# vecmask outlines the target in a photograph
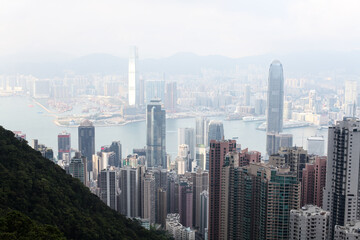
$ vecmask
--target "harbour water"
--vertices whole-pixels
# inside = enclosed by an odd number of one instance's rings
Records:
[[[44,144],[48,147],[53,148],[55,154],[57,154],[57,135],[64,131],[71,133],[71,142],[72,148],[77,149],[78,145],[77,128],[60,127],[53,123],[55,116],[46,112],[29,97],[12,96],[10,97],[0,97],[0,125],[12,131],[21,131],[26,134],[26,137],[30,144],[32,139],[38,139],[40,143]],[[95,127],[95,142],[96,148],[99,152],[101,146],[111,144],[112,141],[121,141],[123,150],[123,157],[131,153],[133,148],[143,148],[146,143],[146,130],[145,121],[140,122],[135,122],[120,126],[100,127]],[[249,150],[258,150],[265,156],[266,133],[256,129],[262,122],[248,122],[240,120],[226,121],[220,118],[224,124],[224,133],[226,139],[236,137],[242,148],[249,148]],[[186,118],[184,119],[167,119],[166,126],[167,131],[166,138],[166,144],[167,152],[174,158],[177,153],[178,138],[177,137],[178,128],[190,127],[195,128],[195,118]],[[286,129],[283,133],[291,133],[294,137],[294,145],[306,147],[306,139],[311,136],[318,135],[323,135],[327,144],[327,129],[318,130],[317,127],[308,126],[300,128]]]

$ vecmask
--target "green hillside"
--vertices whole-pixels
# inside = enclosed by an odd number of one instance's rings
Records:
[[[149,231],[143,228],[138,223],[128,219],[109,208],[95,195],[90,192],[81,182],[73,178],[57,165],[42,157],[40,153],[34,150],[24,141],[17,140],[12,132],[6,130],[0,126],[0,239],[127,239],[168,239],[159,232]]]

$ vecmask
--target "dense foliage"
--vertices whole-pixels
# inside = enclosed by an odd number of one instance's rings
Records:
[[[109,208],[95,195],[78,180],[73,178],[57,165],[42,157],[40,153],[34,150],[24,141],[17,140],[12,132],[6,130],[0,126],[0,226],[0,239],[60,239],[64,237],[68,239],[166,239],[166,237],[154,231],[149,231],[143,228],[136,222],[128,219]],[[23,228],[14,229],[10,227],[12,219]],[[30,234],[39,234],[37,236]]]
[[[20,240],[31,240],[35,239],[40,240],[46,240],[50,239],[55,240],[65,240],[63,233],[56,227],[50,225],[46,225],[40,224],[32,220],[28,217],[20,212],[12,210],[8,211],[0,210],[0,239],[5,240],[19,239]]]

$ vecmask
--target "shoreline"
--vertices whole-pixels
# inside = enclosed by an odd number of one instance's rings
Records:
[[[44,110],[49,113],[54,114],[56,113],[52,111],[47,108],[42,104],[34,98],[32,96],[31,99],[34,103],[38,105]]]

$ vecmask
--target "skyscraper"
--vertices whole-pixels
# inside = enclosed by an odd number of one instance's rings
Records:
[[[297,178],[297,179],[300,183],[302,180],[302,172],[305,167],[305,164],[309,162],[309,157],[306,150],[305,151],[302,147],[298,147],[294,146],[296,147],[286,147],[282,148],[279,150],[279,154],[285,158],[285,164],[289,167],[291,172],[296,174]],[[279,166],[277,167],[282,167],[280,166]]]
[[[328,157],[326,170],[326,183],[323,196],[323,209],[331,212],[330,225],[330,234],[332,238],[335,225],[339,225],[344,226],[352,221],[359,220],[360,205],[359,182],[360,173],[359,169],[360,157],[360,121],[355,118],[344,118],[343,121],[339,121],[328,129]]]
[[[186,174],[185,173],[187,169],[187,162],[185,158],[178,156],[177,156],[175,161],[176,163],[177,174],[180,175]]]
[[[179,208],[180,220],[181,224],[187,227],[192,227],[193,223],[193,194],[192,185],[185,179],[181,179],[179,183]]]
[[[185,144],[188,146],[190,154],[190,158],[191,160],[195,159],[195,138],[194,129],[192,128],[179,128],[178,131],[178,145]]]
[[[162,109],[160,100],[151,100],[150,104],[147,105],[147,116],[146,120],[147,130],[147,150],[146,154],[147,164],[148,167],[155,167],[160,166],[165,169],[167,168],[166,155],[166,121],[165,110]]]
[[[177,86],[176,82],[170,82],[166,84],[165,102],[165,108],[167,111],[174,112],[176,111],[177,103]]]
[[[348,103],[352,104],[353,103],[355,102],[356,104],[357,96],[357,82],[355,81],[346,81],[345,84],[345,104]]]
[[[316,92],[315,90],[310,90],[309,93],[309,110],[314,113],[318,113],[316,111],[317,107],[316,109],[316,103],[317,99]]]
[[[122,149],[121,142],[119,141],[113,141],[108,149],[109,152],[113,152],[115,155],[114,160],[113,162],[109,162],[109,165],[116,167],[122,167],[122,165],[123,165],[121,161],[122,157]]]
[[[197,145],[196,150],[196,159],[198,167],[199,167],[204,170],[208,170],[207,161],[207,148],[206,150],[205,145]]]
[[[302,183],[301,206],[310,204],[315,205],[322,208],[323,202],[323,188],[325,187],[326,175],[326,165],[327,157],[323,156],[315,156],[315,163],[307,163],[304,168],[302,172]]]
[[[86,158],[81,156],[79,152],[77,152],[74,157],[70,160],[69,169],[69,174],[73,176],[74,178],[78,178],[85,186],[87,183],[87,178],[86,163],[87,165]]]
[[[209,204],[209,200],[208,191],[204,190],[200,195],[201,202],[200,203],[200,217],[199,215],[200,221],[199,230],[203,238],[205,237],[205,229],[209,228],[208,227],[208,223],[209,219],[208,220],[209,207],[208,209]]]
[[[122,214],[130,218],[139,217],[139,203],[138,205],[139,199],[139,182],[138,169],[130,166],[124,166],[120,171],[120,182],[119,180],[121,192],[120,197],[120,204],[119,209]]]
[[[239,154],[236,152],[230,152],[226,155],[222,173],[221,181],[220,228],[219,232],[220,239],[265,239],[267,198],[267,187],[271,174],[271,168],[265,166],[261,164],[252,164],[242,167],[239,166]]]
[[[297,180],[297,176],[291,172],[287,169],[281,169],[275,170],[274,168],[271,172],[271,176],[270,181],[268,185],[267,197],[268,199],[266,211],[266,240],[285,240],[289,239],[290,209],[300,209],[300,195],[301,193],[300,184]]]
[[[244,96],[245,95],[244,99],[245,99],[244,103],[246,103],[243,105],[248,106],[250,106],[251,94],[251,87],[250,85],[246,85],[245,88],[245,92]]]
[[[117,198],[119,193],[118,184],[118,180],[116,175],[116,171],[111,168],[107,168],[109,169],[105,169],[101,170],[99,179],[100,183],[99,185],[100,187],[100,199],[111,208],[115,210],[118,210],[117,202],[118,204]]]
[[[155,178],[154,174],[151,172],[147,173],[146,173],[144,178],[142,195],[143,197],[143,213],[142,218],[147,219],[149,220],[150,224],[154,224],[155,223],[156,211],[156,207],[155,209],[156,203],[156,195]]]
[[[251,163],[250,164],[239,169],[233,168],[232,171],[231,180],[235,182],[232,183],[231,196],[231,201],[232,201],[230,210],[232,221],[231,220],[232,226],[231,231],[236,234],[242,239],[266,239],[266,220],[267,198],[267,190],[271,175],[271,168],[260,163],[255,164]],[[240,226],[238,230],[236,226]]]
[[[215,240],[220,238],[219,232],[221,212],[220,204],[221,198],[220,200],[222,190],[220,185],[222,177],[222,167],[224,166],[225,156],[228,152],[236,151],[236,140],[220,140],[222,141],[210,140],[210,146],[209,163],[210,167],[209,174],[209,227],[208,233],[209,235],[209,239]]]
[[[345,97],[343,106],[345,114],[345,116],[349,116],[349,117],[357,115],[356,114],[356,104],[358,104],[357,101],[357,82],[355,81],[346,81],[345,84]]]
[[[208,132],[209,120],[203,117],[200,117],[196,118],[196,146],[201,145],[208,146],[208,138],[207,136]]]
[[[179,205],[178,202],[179,198],[178,197],[179,193],[178,186],[178,176],[175,172],[171,171],[170,173],[169,171],[168,184],[168,212],[171,213],[178,213],[178,209]]]
[[[33,139],[32,141],[32,145],[31,145],[33,149],[38,150],[39,142],[38,144],[38,139]]]
[[[156,167],[158,168],[148,168],[148,169],[147,173],[153,175],[155,179],[155,183],[154,188],[155,188],[154,192],[155,198],[155,213],[154,211],[155,217],[155,222],[160,224],[163,219],[159,219],[162,217],[160,215],[158,215],[163,213],[159,208],[159,198],[158,190],[161,189],[162,189],[163,192],[167,192],[168,182],[167,169],[163,169],[160,167]],[[163,196],[165,194],[163,193],[161,194],[159,195]]]
[[[207,171],[204,171],[200,169],[199,169],[195,172],[191,173],[192,178],[193,194],[193,224],[196,228],[200,227],[201,209],[201,193],[204,191],[208,191],[209,185],[209,175]]]
[[[211,120],[209,124],[208,133],[208,144],[210,144],[210,141],[213,140],[219,141],[224,139],[224,132],[223,123],[220,121]]]
[[[315,154],[313,155],[323,156],[324,154],[324,137],[322,136],[315,136],[307,138],[307,149],[309,154]]]
[[[70,133],[63,132],[58,135],[58,160],[62,160],[64,159],[63,156],[64,153],[70,154],[71,150],[71,144],[70,137]]]
[[[134,106],[139,105],[140,93],[138,66],[138,51],[137,47],[134,46],[130,48],[129,60],[128,85],[128,102],[130,106]]]
[[[273,132],[265,134],[267,135],[266,144],[266,149],[268,156],[270,156],[277,153],[281,147],[292,147],[293,142],[293,138],[292,134],[286,134],[272,133]]]
[[[290,120],[292,117],[292,102],[290,101],[285,101],[284,106],[284,111],[283,118],[286,120]]]
[[[95,154],[95,129],[93,125],[89,120],[86,120],[82,122],[78,128],[78,147],[81,154],[87,158],[87,165],[88,165],[87,169],[88,171],[92,171],[92,155]]]
[[[220,209],[219,232],[219,239],[241,239],[239,234],[235,230],[240,230],[239,222],[236,221],[236,228],[233,228],[234,224],[234,220],[233,215],[238,216],[236,209],[239,205],[230,195],[236,195],[236,199],[239,195],[235,193],[239,189],[238,184],[239,182],[237,178],[238,174],[234,175],[234,169],[238,170],[239,164],[239,156],[237,152],[231,152],[226,155],[224,163],[221,169],[220,187],[221,191],[220,198]]]
[[[264,115],[266,111],[266,100],[264,99],[256,99],[255,102],[255,114],[258,115]]]
[[[284,85],[283,68],[281,63],[277,59],[271,63],[269,71],[268,85],[267,96],[267,133],[278,133],[282,132],[283,128],[283,115],[284,93]],[[266,154],[270,155],[269,153]],[[268,146],[268,140],[267,143]]]
[[[166,223],[167,211],[167,193],[165,189],[159,188],[157,191],[157,213],[158,223],[165,227]]]

